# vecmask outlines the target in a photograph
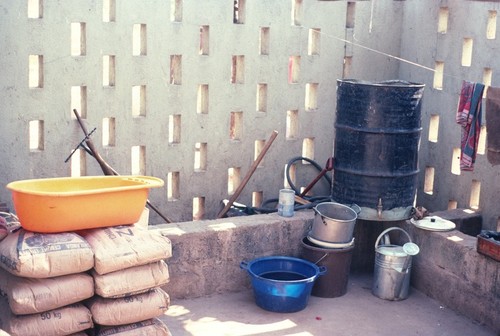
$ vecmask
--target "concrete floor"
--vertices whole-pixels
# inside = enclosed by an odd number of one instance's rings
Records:
[[[372,278],[368,275],[350,275],[347,293],[343,297],[333,298],[320,298],[311,296],[306,308],[300,312],[285,314],[266,311],[256,306],[251,290],[186,300],[173,300],[169,309],[161,318],[167,325],[173,336],[285,336],[328,336],[334,335],[351,336],[361,335],[366,336],[420,335],[427,336],[456,336],[463,335],[486,336],[497,335],[493,331],[478,324],[431,299],[415,289],[412,290],[408,299],[401,301],[386,301],[372,295],[371,290]]]

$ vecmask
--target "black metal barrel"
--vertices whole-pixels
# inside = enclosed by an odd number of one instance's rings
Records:
[[[396,80],[374,83],[355,80],[337,80],[337,104],[335,128],[336,128],[334,150],[334,171],[332,187],[332,198],[339,203],[350,204],[354,203],[361,207],[360,219],[381,221],[402,220],[410,217],[416,194],[418,167],[418,152],[421,130],[421,100],[425,85]]]

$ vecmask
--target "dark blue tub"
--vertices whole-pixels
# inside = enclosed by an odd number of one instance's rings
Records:
[[[318,266],[308,261],[299,258],[279,256],[266,257],[258,258],[248,262],[241,262],[240,267],[248,271],[251,279],[256,304],[263,309],[274,312],[287,313],[296,312],[304,309],[307,305],[311,292],[312,288],[317,277],[326,273],[326,268]]]

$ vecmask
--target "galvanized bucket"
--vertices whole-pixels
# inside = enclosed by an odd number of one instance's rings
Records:
[[[413,243],[409,234],[404,230],[398,227],[392,227],[382,232],[378,237],[375,243],[375,260],[374,275],[372,289],[372,293],[376,296],[382,299],[396,301],[407,299],[409,293],[412,259],[412,255],[418,254],[418,246]],[[407,237],[409,242],[402,246],[391,244],[388,233],[395,230],[403,232]],[[384,239],[383,245],[379,245],[381,238]]]

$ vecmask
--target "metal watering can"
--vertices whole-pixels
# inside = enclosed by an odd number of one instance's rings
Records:
[[[376,296],[382,299],[397,301],[406,299],[409,294],[412,258],[419,253],[419,246],[412,242],[410,235],[404,230],[398,227],[393,227],[383,231],[378,237],[375,243],[375,259],[374,276],[372,288],[372,293]],[[409,241],[402,246],[391,244],[388,233],[396,230],[404,233]],[[384,243],[379,245],[382,238]]]

